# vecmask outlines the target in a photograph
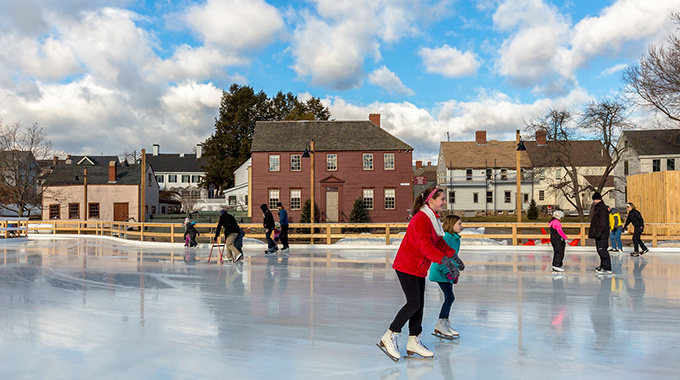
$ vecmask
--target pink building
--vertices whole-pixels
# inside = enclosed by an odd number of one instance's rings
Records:
[[[303,121],[257,122],[251,149],[252,166],[250,183],[251,195],[250,205],[254,221],[258,220],[259,206],[265,203],[275,210],[276,203],[280,201],[288,211],[291,224],[299,222],[302,207],[311,194],[311,158],[303,158],[303,153],[314,142],[314,177],[315,201],[320,211],[319,222],[348,222],[355,200],[362,199],[372,221],[378,223],[407,221],[412,203],[412,147],[398,139],[380,127],[380,114],[372,114],[369,121]]]

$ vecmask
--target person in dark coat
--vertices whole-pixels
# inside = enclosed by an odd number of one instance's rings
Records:
[[[602,201],[602,197],[599,192],[595,192],[592,196],[593,204],[591,211],[591,220],[588,237],[594,239],[598,254],[600,258],[600,265],[595,269],[598,274],[612,274],[611,260],[609,252],[607,251],[608,245],[610,227],[609,224],[609,213],[606,204]]]
[[[289,252],[288,234],[289,224],[287,212],[280,201],[277,204],[279,219],[280,230],[279,239],[283,246],[281,252],[285,254]]]
[[[223,227],[224,229],[225,243],[227,260],[237,261],[243,259],[243,252],[235,246],[235,242],[240,232],[240,228],[234,217],[225,210],[222,210],[216,229],[214,239],[217,240]]]
[[[628,214],[623,229],[625,230],[629,224],[632,224],[634,228],[633,238],[634,250],[630,255],[634,257],[642,255],[649,251],[641,239],[641,235],[644,229],[644,220],[642,217],[640,212],[638,211],[633,203],[627,203],[626,207]],[[642,248],[642,251],[638,250]]]
[[[265,254],[270,254],[275,253],[278,249],[277,245],[274,241],[271,236],[275,228],[275,224],[272,213],[269,209],[267,204],[262,204],[260,207],[263,213],[263,227],[265,230],[265,234],[268,246],[268,248],[265,252]]]

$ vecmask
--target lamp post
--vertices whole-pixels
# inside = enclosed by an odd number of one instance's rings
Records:
[[[310,198],[310,222],[313,226],[315,215],[315,180],[314,176],[315,172],[315,163],[314,156],[315,152],[314,147],[314,140],[312,139],[310,143],[310,149],[305,149],[304,153],[302,154],[302,158],[311,158],[311,185],[310,189],[311,193]]]
[[[516,141],[517,145],[516,154],[516,184],[517,188],[516,193],[516,205],[517,219],[517,223],[521,223],[522,202],[521,183],[521,171],[520,154],[522,151],[526,151],[526,147],[520,137],[520,130],[516,130]]]

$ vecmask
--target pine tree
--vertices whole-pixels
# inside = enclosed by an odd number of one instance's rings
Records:
[[[534,220],[538,219],[539,214],[539,210],[536,201],[532,199],[529,205],[529,207],[527,211],[527,218],[530,220]]]
[[[370,223],[370,218],[366,209],[362,198],[358,198],[354,203],[353,208],[349,216],[349,223]]]
[[[311,217],[311,200],[307,199],[304,204],[302,210],[300,218],[300,223],[310,223]],[[320,212],[318,207],[319,206],[315,204],[315,213],[314,217],[315,223],[319,223],[319,216]]]

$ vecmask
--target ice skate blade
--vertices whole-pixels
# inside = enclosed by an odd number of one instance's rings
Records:
[[[447,335],[436,332],[435,331],[432,335],[438,338],[448,340],[452,340],[457,339],[461,336],[458,335],[454,335],[448,336]]]
[[[431,361],[434,359],[434,355],[427,357],[421,356],[418,354],[414,352],[407,351],[407,355],[404,356],[404,358],[414,360]]]
[[[384,346],[383,346],[379,343],[375,344],[380,348],[380,350],[384,353],[391,359],[395,362],[397,362],[399,361],[399,357],[394,357],[388,353],[388,352]]]

